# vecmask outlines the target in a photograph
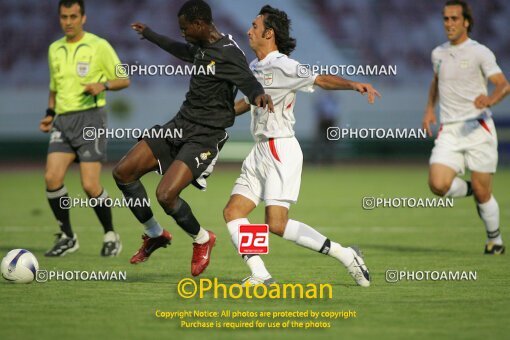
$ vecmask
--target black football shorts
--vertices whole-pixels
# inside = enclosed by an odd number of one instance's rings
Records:
[[[205,126],[190,121],[177,114],[174,118],[162,126],[158,125],[151,128],[153,130],[158,130],[160,133],[152,133],[150,137],[144,137],[159,165],[158,173],[163,174],[167,171],[171,164],[175,160],[179,160],[185,163],[190,169],[193,175],[194,181],[191,183],[199,189],[205,190],[206,186],[206,179],[212,172],[221,150],[228,138],[228,134],[224,129]]]

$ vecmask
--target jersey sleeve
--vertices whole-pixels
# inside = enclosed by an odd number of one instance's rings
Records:
[[[437,74],[439,73],[440,63],[439,59],[437,55],[437,48],[435,48],[431,53],[431,61],[433,70],[435,74]]]
[[[163,35],[161,35],[153,31],[149,28],[145,28],[143,32],[143,37],[155,44],[164,50],[168,52],[177,58],[184,61],[193,63],[195,54],[198,48],[196,46],[179,42]]]
[[[118,76],[117,71],[123,70],[123,68],[118,67],[121,63],[115,51],[111,45],[105,40],[104,40],[99,44],[97,56],[99,59],[101,69],[107,80],[111,80],[116,79],[122,76],[122,78],[127,78],[127,74]]]
[[[53,67],[52,56],[51,51],[51,47],[48,51],[48,57],[49,75],[50,80],[49,87],[50,91],[55,92],[56,92],[56,88],[55,73]]]
[[[487,78],[488,78],[495,74],[502,73],[502,72],[501,68],[497,65],[496,58],[494,54],[491,50],[484,46],[485,47],[481,48],[479,53],[480,67],[486,79]]]
[[[248,99],[251,104],[253,104],[257,96],[265,93],[263,88],[252,73],[247,63],[245,56],[241,50],[234,46],[230,46],[223,48],[222,59],[217,62],[215,66],[215,76],[220,79],[229,81],[239,88]]]
[[[288,58],[286,58],[280,62],[278,68],[276,69],[279,74],[275,74],[275,78],[278,82],[282,82],[281,86],[295,91],[310,92],[314,92],[314,84],[318,74],[314,74],[308,66],[300,64],[298,61]]]

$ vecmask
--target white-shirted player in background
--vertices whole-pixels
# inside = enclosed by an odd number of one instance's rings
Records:
[[[250,223],[247,218],[250,213],[262,200],[266,203],[265,220],[271,232],[299,245],[335,258],[341,262],[359,285],[366,287],[370,285],[369,273],[357,249],[343,247],[304,223],[289,219],[288,212],[291,203],[296,203],[299,193],[303,158],[300,146],[294,135],[294,111],[297,91],[313,92],[315,85],[327,90],[354,90],[368,95],[368,100],[371,104],[379,94],[371,85],[349,81],[336,76],[307,74],[298,69],[298,62],[288,57],[296,45],[295,40],[289,36],[290,21],[285,13],[267,5],[263,7],[253,22],[248,34],[250,46],[258,57],[249,65],[256,77],[273,99],[274,111],[260,110],[243,100],[236,102],[236,114],[241,114],[251,109],[252,118],[251,129],[256,143],[242,165],[242,171],[234,186],[230,199],[224,210],[224,215],[233,243],[237,248],[239,225]],[[244,255],[243,257],[253,274],[244,280],[250,284],[270,284],[274,282],[259,255]]]
[[[492,193],[492,181],[497,165],[498,160],[496,131],[489,108],[503,99],[509,93],[509,85],[502,71],[498,66],[494,54],[485,46],[469,38],[468,33],[473,29],[473,21],[470,7],[463,1],[447,1],[443,11],[443,19],[447,37],[449,41],[435,48],[432,53],[432,61],[434,69],[434,77],[430,88],[428,102],[423,120],[423,126],[432,137],[430,124],[436,124],[435,105],[439,98],[441,124],[430,159],[429,184],[431,191],[439,196],[464,197],[474,194],[479,215],[485,224],[488,237],[485,248],[485,254],[503,254],[505,250],[499,228],[499,206]],[[464,174],[465,164],[471,172],[471,182],[464,180],[457,176]],[[488,97],[487,80],[496,86]]]

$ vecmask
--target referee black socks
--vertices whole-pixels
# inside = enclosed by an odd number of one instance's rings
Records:
[[[71,227],[69,214],[70,202],[67,190],[64,185],[58,189],[54,190],[46,190],[46,194],[48,199],[49,204],[58,223],[62,232],[68,237],[73,238],[73,233]]]
[[[108,231],[113,231],[113,227],[112,218],[111,207],[107,206],[103,206],[102,201],[103,203],[104,199],[108,198],[108,194],[104,188],[103,189],[100,195],[95,198],[101,203],[95,206],[94,205],[94,210],[99,220],[103,227],[105,233],[110,232]]]

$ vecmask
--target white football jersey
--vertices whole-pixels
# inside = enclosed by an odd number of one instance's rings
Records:
[[[473,40],[469,39],[458,45],[452,45],[449,41],[433,49],[431,57],[434,70],[438,77],[438,81],[440,112],[440,121],[444,123],[463,121],[477,118],[482,112],[487,111],[490,116],[491,112],[487,109],[477,109],[474,104],[475,99],[481,94],[488,95],[487,85],[489,77],[502,72],[496,62],[495,55],[485,46]]]
[[[251,105],[251,131],[253,136],[256,141],[272,138],[290,137],[294,136],[294,126],[295,122],[294,109],[296,102],[296,91],[314,92],[314,84],[317,74],[305,74],[302,68],[298,76],[298,62],[277,51],[273,51],[266,56],[263,60],[256,59],[250,63],[250,68],[256,78],[263,86],[266,94],[271,96],[274,106],[274,113],[262,108]],[[248,102],[246,96],[244,101]]]

